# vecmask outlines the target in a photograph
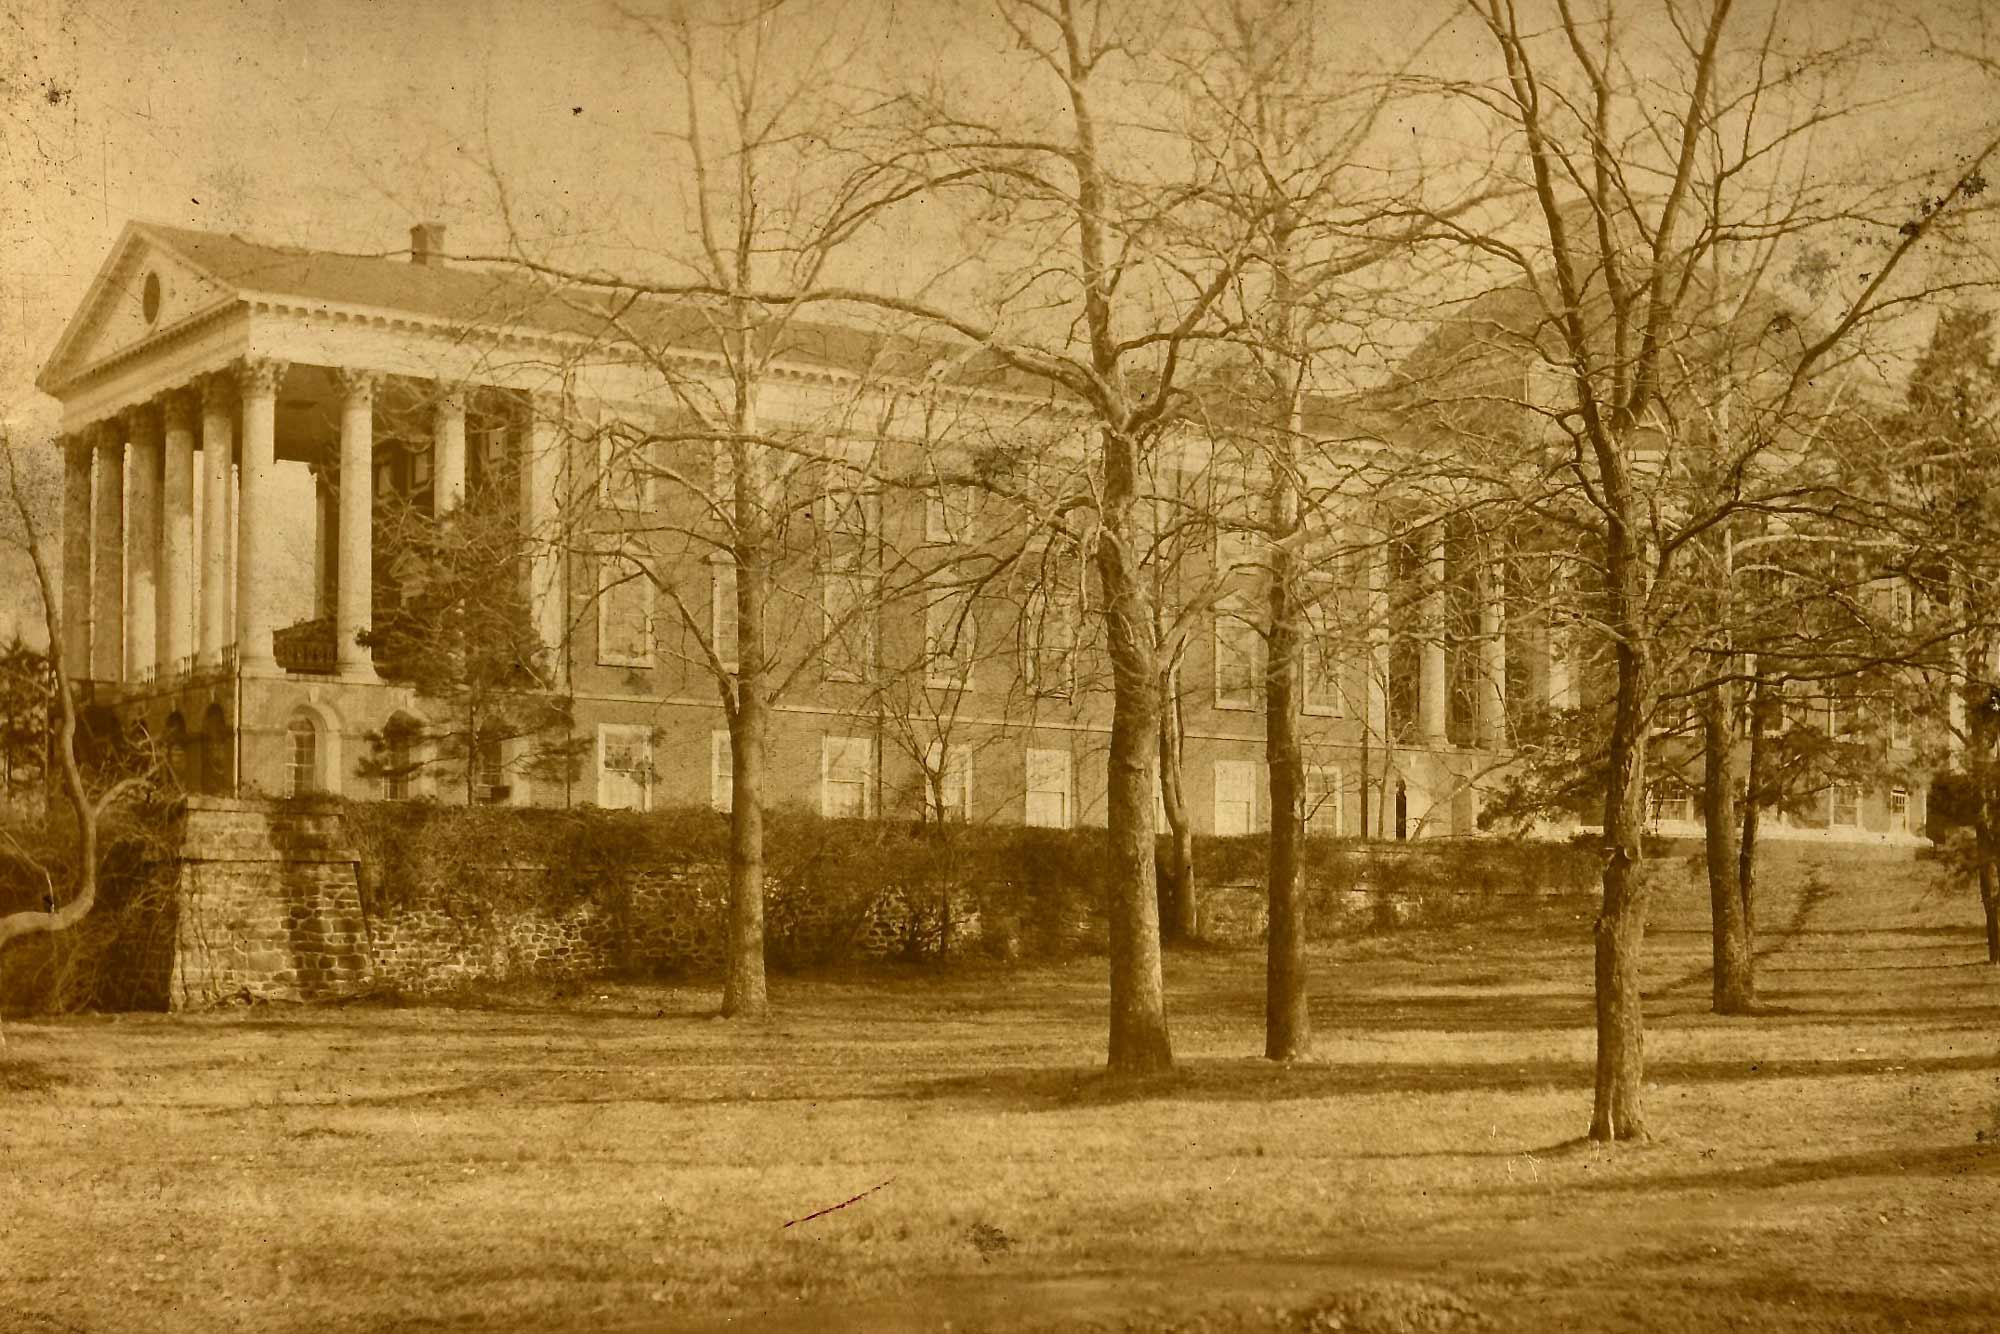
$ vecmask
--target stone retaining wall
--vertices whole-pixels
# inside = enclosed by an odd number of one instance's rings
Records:
[[[175,950],[168,996],[170,1009],[198,1008],[238,998],[316,1001],[354,994],[373,986],[374,976],[352,853],[342,845],[337,813],[215,798],[190,798],[185,823],[174,927]]]
[[[448,885],[379,884],[346,841],[340,806],[193,798],[188,803],[177,894],[171,897],[171,977],[159,990],[169,1008],[194,1008],[240,999],[328,1000],[379,989],[430,995],[475,983],[711,973],[721,967],[726,926],[727,868],[698,862],[614,870],[591,884],[554,884],[543,866],[472,866]],[[767,952],[775,967],[806,966],[865,958],[928,958],[976,953],[1000,960],[1107,948],[1105,915],[1093,894],[972,878],[945,891],[854,883],[851,878],[825,886],[771,881],[767,888]],[[1315,930],[1343,930],[1359,923],[1387,927],[1437,910],[1421,880],[1396,879],[1396,853],[1369,853],[1333,883],[1309,886]],[[1218,944],[1255,945],[1267,929],[1262,881],[1241,879],[1197,886],[1201,936]]]

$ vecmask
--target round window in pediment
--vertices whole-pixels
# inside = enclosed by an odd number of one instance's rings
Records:
[[[157,272],[150,272],[145,275],[142,290],[142,312],[145,320],[149,325],[157,320],[161,302],[161,284]]]

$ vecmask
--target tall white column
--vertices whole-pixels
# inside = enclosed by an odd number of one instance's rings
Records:
[[[571,440],[561,426],[559,401],[550,398],[532,397],[518,471],[523,522],[530,551],[528,592],[533,622],[548,653],[553,682],[560,684],[564,677],[568,631],[565,593],[567,504],[564,497],[565,455]]]
[[[1581,705],[1580,684],[1574,669],[1575,630],[1565,611],[1571,591],[1566,564],[1561,557],[1550,557],[1550,589],[1547,599],[1550,608],[1546,632],[1547,690],[1547,707],[1557,711],[1574,710]]]
[[[179,670],[193,653],[193,615],[193,452],[195,404],[189,392],[173,391],[162,397],[164,428],[162,470],[160,557],[156,642],[162,674]]]
[[[128,441],[126,476],[127,492],[125,639],[127,653],[126,680],[136,682],[145,680],[158,666],[157,582],[160,532],[161,468],[160,421],[157,409],[150,406],[128,410],[125,418]]]
[[[1444,640],[1446,613],[1446,554],[1443,524],[1432,524],[1424,538],[1425,547],[1423,603],[1423,637],[1420,661],[1420,732],[1426,743],[1441,744],[1447,741],[1449,684]]]
[[[463,503],[466,486],[466,395],[462,389],[441,387],[434,416],[433,459],[433,511],[441,517]]]
[[[63,439],[64,467],[61,612],[63,664],[73,680],[91,676],[92,590],[92,449],[88,439],[73,434]]]
[[[1367,728],[1372,742],[1380,744],[1389,740],[1388,697],[1389,678],[1392,667],[1390,612],[1390,552],[1387,544],[1377,544],[1366,552],[1367,627],[1368,651],[1365,703]]]
[[[377,376],[370,372],[341,367],[336,373],[341,387],[337,584],[335,613],[336,669],[341,676],[354,679],[374,679],[371,651],[357,642],[356,636],[372,624],[373,399]]]
[[[238,490],[236,624],[239,671],[246,674],[269,673],[276,670],[273,648],[274,614],[273,568],[279,547],[274,493],[276,392],[288,366],[285,362],[251,357],[238,365],[238,388],[241,399],[242,435]]]
[[[201,383],[202,508],[199,595],[199,650],[203,666],[219,666],[233,637],[229,608],[230,549],[232,538],[229,521],[233,477],[235,384],[230,376],[210,374]]]
[[[336,495],[331,478],[331,464],[323,463],[311,466],[312,496],[314,525],[312,574],[313,582],[312,613],[314,619],[331,618],[334,611],[336,525],[334,511]]]
[[[1481,597],[1479,615],[1479,656],[1481,677],[1479,699],[1479,737],[1481,745],[1488,750],[1502,749],[1507,743],[1506,700],[1507,629],[1505,617],[1506,576],[1504,551],[1497,544],[1487,552],[1481,567]]]
[[[91,676],[102,681],[119,682],[125,679],[124,616],[124,435],[117,419],[95,427],[94,459],[95,471],[94,518],[93,524]]]

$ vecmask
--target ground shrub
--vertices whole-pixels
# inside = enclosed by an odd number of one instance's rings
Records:
[[[971,954],[999,960],[1052,959],[1106,949],[1106,850],[1103,830],[924,824],[898,821],[827,819],[799,806],[770,810],[765,823],[767,958],[778,970],[838,965],[865,955],[923,962]],[[559,912],[587,901],[626,921],[637,880],[669,876],[681,887],[667,910],[720,918],[727,891],[728,818],[704,807],[647,812],[473,808],[416,803],[353,803],[344,812],[361,863],[364,905],[377,913],[413,903],[444,903],[474,917],[503,912]],[[1389,844],[1309,837],[1301,849],[1309,928],[1321,939],[1356,928],[1535,918],[1536,908],[1593,892],[1599,868],[1594,846],[1476,839]],[[1195,838],[1196,879],[1205,890],[1227,890],[1258,911],[1267,867],[1265,835]],[[1216,928],[1232,935],[1260,933],[1263,919],[1238,916]]]
[[[87,1010],[163,1009],[174,944],[179,811],[169,804],[118,806],[101,822],[98,897],[92,912],[71,930],[18,938],[0,956],[0,1010],[13,1013],[70,1013]],[[66,807],[46,814],[24,811],[8,814],[0,831],[0,913],[41,908],[74,892],[76,863],[76,829]]]

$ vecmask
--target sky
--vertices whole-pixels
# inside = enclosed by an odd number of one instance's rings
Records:
[[[685,183],[657,134],[679,114],[673,69],[612,2],[571,0],[0,0],[0,375],[0,419],[24,436],[53,422],[54,404],[32,389],[32,379],[128,219],[241,232],[262,240],[367,253],[403,248],[411,222],[441,220],[456,253],[498,250],[505,238],[488,163],[497,164],[526,229],[578,241],[598,255],[685,241]],[[828,0],[807,6],[834,37],[854,37],[852,70],[874,78],[923,73],[1021,105],[1017,55],[994,41],[990,6],[974,0]],[[1859,90],[1885,104],[1831,150],[1895,167],[1993,117],[1993,83],[1980,98],[1937,76],[1938,58],[1921,52],[1933,39],[1972,47],[1988,40],[1978,2],[1911,0],[1894,32],[1906,49]],[[1415,32],[1436,32],[1427,69],[1466,73],[1490,57],[1475,27],[1450,0],[1383,6],[1358,0],[1306,0],[1317,5],[1331,59],[1403,49]],[[914,209],[903,230],[877,237],[861,262],[892,282],[947,222]],[[1808,28],[1844,25],[1856,7],[1836,0],[1801,0],[1786,11]],[[1448,140],[1450,126],[1399,124],[1396,131]],[[1772,0],[1740,0],[1744,24],[1756,23]]]

